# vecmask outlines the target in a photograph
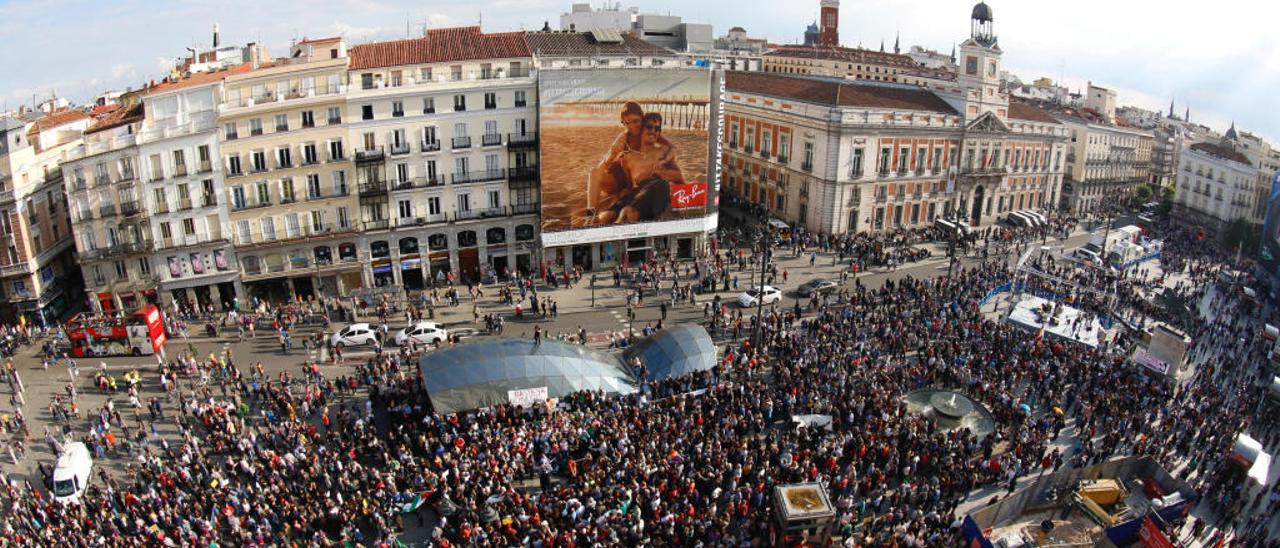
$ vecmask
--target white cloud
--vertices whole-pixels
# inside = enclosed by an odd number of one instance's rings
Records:
[[[136,72],[133,64],[118,64],[111,67],[112,78],[118,79]]]
[[[383,34],[385,31],[383,27],[373,26],[364,27],[352,25],[342,22],[336,21],[330,26],[333,33],[346,39],[351,42],[358,42],[370,39],[375,36]]]

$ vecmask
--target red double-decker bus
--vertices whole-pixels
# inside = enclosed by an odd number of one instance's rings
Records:
[[[74,316],[67,322],[66,330],[73,356],[79,358],[101,356],[137,356],[154,354],[161,349],[167,340],[161,311],[155,305],[147,304],[127,316],[106,316],[80,313]]]

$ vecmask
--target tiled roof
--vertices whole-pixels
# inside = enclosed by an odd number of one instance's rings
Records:
[[[427,30],[425,37],[384,42],[379,42],[355,46],[349,51],[350,69],[355,70],[381,67],[485,59],[497,59],[529,57],[530,53],[522,32],[483,33],[478,26]]]
[[[640,39],[632,33],[620,33],[623,40],[621,43],[597,43],[589,32],[553,32],[531,32],[525,34],[525,39],[531,52],[535,55],[549,57],[584,57],[589,56],[612,57],[659,56],[675,56],[674,52]]]
[[[42,131],[84,119],[89,118],[88,114],[80,110],[74,109],[65,109],[47,114],[34,122],[28,132],[29,135],[38,133]]]
[[[1037,122],[1058,124],[1060,122],[1047,112],[1030,104],[1021,101],[1011,100],[1009,104],[1008,117],[1011,118]]]
[[[135,102],[135,103],[121,106],[108,112],[93,122],[85,131],[86,135],[140,121],[144,118],[145,114],[142,102]]]
[[[764,95],[832,106],[865,107],[927,111],[948,114],[958,114],[947,102],[928,90],[907,85],[874,83],[858,81],[840,81],[835,79],[813,78],[758,72],[728,71],[725,75],[726,90]]]
[[[789,45],[780,47],[763,55],[767,57],[778,57],[828,60],[846,62],[895,66],[905,68],[919,68],[918,64],[907,55],[880,52],[858,48]]]
[[[1207,142],[1190,144],[1190,148],[1196,150],[1218,157],[1247,165],[1252,165],[1248,158],[1243,154],[1233,149],[1216,144]]]
[[[147,94],[157,94],[216,82],[231,75],[249,72],[252,68],[252,63],[244,63],[225,69],[216,71],[195,73],[175,81],[165,81],[149,89]]]

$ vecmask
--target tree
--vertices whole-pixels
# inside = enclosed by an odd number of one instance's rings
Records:
[[[1138,203],[1141,204],[1147,203],[1152,197],[1154,193],[1153,189],[1147,184],[1143,183],[1136,186],[1134,191],[1134,195]]]
[[[1228,249],[1234,252],[1238,247],[1244,256],[1253,256],[1257,254],[1261,238],[1262,226],[1251,223],[1242,218],[1237,218],[1228,226],[1225,242]]]

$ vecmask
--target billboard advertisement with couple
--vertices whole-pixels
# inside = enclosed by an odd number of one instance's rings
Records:
[[[600,70],[550,70],[540,73],[540,102],[542,219],[543,233],[682,220],[706,216],[714,201],[714,152],[709,139],[718,120],[712,98],[712,73],[705,69]]]

